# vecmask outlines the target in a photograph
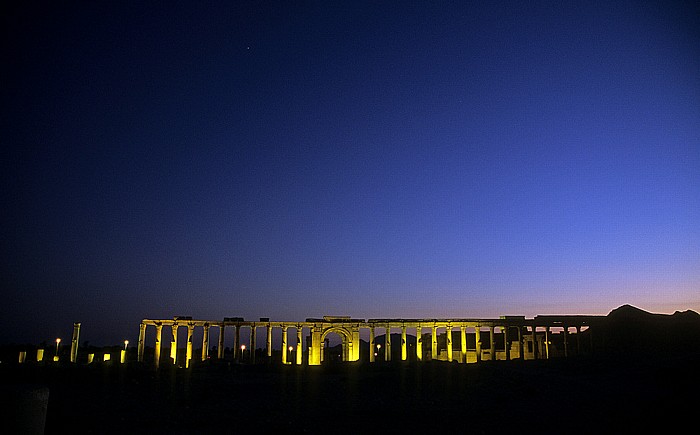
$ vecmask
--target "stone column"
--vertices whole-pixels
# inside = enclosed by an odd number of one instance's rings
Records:
[[[446,334],[447,356],[447,360],[448,362],[452,362],[453,360],[452,356],[453,352],[452,337],[452,327],[453,326],[449,325],[446,328]]]
[[[187,333],[187,338],[186,361],[186,368],[190,368],[190,362],[192,358],[193,348],[193,344],[192,339],[193,341],[194,324],[188,324],[187,329],[188,335]]]
[[[251,325],[250,330],[250,363],[253,364],[255,363],[255,359],[256,339],[256,331],[257,329],[255,325]]]
[[[233,342],[234,349],[234,360],[237,360],[242,361],[243,356],[240,347],[240,332],[241,328],[240,324],[235,325],[234,344]]]
[[[508,340],[508,327],[506,326],[502,326],[502,330],[504,341],[504,357],[506,361],[510,360],[510,348]]]
[[[579,326],[575,326],[576,334],[576,341],[577,351],[577,355],[579,355],[581,354],[580,345],[580,328]]]
[[[325,356],[325,347],[326,349],[325,343],[326,342],[322,341],[320,343],[320,358],[321,364],[324,360]]]
[[[402,361],[406,361],[407,359],[407,343],[406,326],[402,326],[401,335],[401,355]]]
[[[417,361],[422,361],[423,359],[422,344],[422,327],[423,326],[419,325],[416,328],[416,353]]]
[[[225,339],[225,325],[222,323],[219,327],[219,333],[218,342],[217,355],[218,359],[223,360],[225,356],[225,351],[224,347]]]
[[[460,326],[460,335],[461,353],[462,357],[460,362],[465,363],[467,363],[467,352],[466,331],[466,326]]]
[[[172,361],[172,362],[175,366],[177,363],[177,350],[178,342],[177,335],[178,325],[179,324],[175,323],[171,326],[172,338],[172,339],[170,351],[170,357]]]
[[[478,326],[476,327],[475,328],[476,348],[476,360],[477,362],[481,361],[481,355],[482,349],[481,344],[480,327]]]
[[[518,334],[519,350],[520,354],[519,355],[519,359],[524,360],[525,360],[524,343],[523,335],[522,326],[518,326],[517,328]]]
[[[266,330],[266,345],[267,355],[269,359],[271,359],[272,353],[272,326],[268,323]]]
[[[545,358],[548,359],[549,359],[549,343],[550,339],[549,334],[550,336],[550,328],[551,327],[547,326],[545,328]]]
[[[79,342],[79,335],[81,323],[75,321],[71,345],[71,350],[70,359],[71,363],[76,363],[77,359],[78,348]],[[139,355],[141,355],[140,361],[142,361],[143,349],[143,341],[145,333],[145,329],[146,325],[142,323],[140,329],[139,340]]]
[[[311,331],[311,336],[312,342],[311,351],[309,357],[309,365],[321,365],[321,331],[315,325]]]
[[[369,344],[369,362],[375,362],[375,353],[376,349],[375,340],[375,332],[374,327],[370,327]]]
[[[489,330],[490,350],[491,360],[494,361],[498,358],[496,358],[495,337],[494,332],[495,328],[496,327],[490,325]]]
[[[532,331],[533,351],[533,359],[538,359],[537,344],[536,326],[533,321]]]
[[[391,361],[391,327],[387,324],[385,335],[385,361]]]
[[[287,358],[288,350],[288,327],[283,325],[282,330],[282,364],[288,364]]]
[[[431,360],[435,361],[436,360],[438,359],[437,342],[437,327],[434,323],[431,330]]]
[[[158,323],[156,325],[155,343],[154,354],[154,363],[156,368],[159,368],[160,363],[161,349],[162,343],[161,345],[162,333],[162,324]]]
[[[568,326],[564,326],[563,336],[564,352],[564,356],[567,357],[568,357]]]
[[[301,326],[297,326],[297,333],[296,360],[296,364],[301,366],[302,362],[303,350],[302,340],[303,330]]]
[[[208,359],[209,345],[209,331],[210,325],[206,323],[203,327],[203,331],[202,352],[202,361],[206,361]]]

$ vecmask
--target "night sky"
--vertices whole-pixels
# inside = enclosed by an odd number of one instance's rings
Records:
[[[38,343],[59,336],[69,341],[73,321],[83,322],[81,339],[106,345],[136,338],[140,319],[184,315],[215,320],[235,316],[291,321],[326,315],[350,315],[357,318],[476,317],[548,314],[605,314],[626,302],[655,313],[700,308],[700,7],[697,2],[529,1],[502,2],[236,1],[220,3],[172,2],[156,5],[125,2],[52,2],[2,6],[1,289],[0,342]]]

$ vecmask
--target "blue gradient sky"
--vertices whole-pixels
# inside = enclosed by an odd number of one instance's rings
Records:
[[[213,319],[234,316],[297,320],[329,314],[359,317],[491,317],[503,314],[604,314],[626,302],[657,313],[700,308],[700,7],[694,2],[453,2],[299,2],[241,1],[202,5],[143,6],[125,3],[3,6],[2,211],[2,342],[36,342],[70,334],[72,321],[83,321],[82,339],[108,344],[136,335],[140,319],[185,315]]]

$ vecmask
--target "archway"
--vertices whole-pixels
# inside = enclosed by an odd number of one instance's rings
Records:
[[[333,362],[350,361],[350,349],[352,345],[352,334],[344,328],[340,327],[333,327],[324,331],[321,336],[322,350],[322,363]],[[334,340],[337,336],[340,340],[339,344],[337,339]]]

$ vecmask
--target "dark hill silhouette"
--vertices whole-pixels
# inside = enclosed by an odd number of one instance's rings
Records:
[[[644,353],[648,354],[679,353],[697,352],[700,348],[700,314],[691,310],[677,311],[672,315],[651,313],[630,305],[624,305],[611,311],[606,318],[606,322],[602,326],[605,351],[616,354],[630,353],[635,354]]]

